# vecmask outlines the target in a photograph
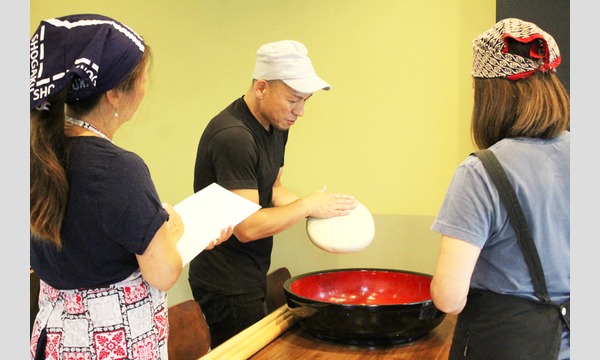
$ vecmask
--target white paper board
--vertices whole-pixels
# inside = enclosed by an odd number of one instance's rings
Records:
[[[207,247],[210,242],[218,238],[223,228],[236,225],[261,208],[261,206],[238,195],[214,183],[178,203],[174,207],[181,217],[184,225],[184,233],[177,246],[182,258],[183,266],[187,265],[190,261]]]

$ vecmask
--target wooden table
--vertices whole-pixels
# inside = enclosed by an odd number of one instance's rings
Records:
[[[296,323],[282,334],[248,359],[254,360],[284,360],[305,359],[316,360],[341,359],[345,360],[392,359],[443,360],[447,359],[456,318],[455,314],[446,316],[442,323],[426,336],[412,343],[380,347],[361,347],[322,340],[316,337]]]

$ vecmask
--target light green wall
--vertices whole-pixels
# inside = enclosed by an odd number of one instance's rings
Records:
[[[294,274],[323,268],[361,266],[406,268],[417,271],[431,272],[437,249],[437,235],[428,230],[456,166],[472,149],[469,133],[469,124],[472,101],[470,73],[471,39],[495,22],[495,0],[428,0],[424,1],[380,0],[275,1],[261,0],[161,0],[110,0],[98,1],[30,0],[30,28],[32,34],[41,19],[76,13],[101,13],[116,18],[138,31],[153,49],[154,57],[150,87],[137,115],[116,134],[116,144],[140,154],[148,165],[162,200],[175,204],[192,193],[193,166],[198,139],[207,122],[234,99],[242,95],[249,85],[256,49],[263,43],[287,38],[304,42],[318,74],[332,85],[332,91],[316,93],[308,102],[305,115],[292,129],[287,151],[284,184],[302,197],[326,185],[330,191],[354,194],[375,215],[376,237],[372,245],[361,254],[347,255],[326,254],[310,245],[302,223],[277,236],[272,265],[286,264]],[[179,283],[170,291],[171,304],[188,296],[186,268]]]

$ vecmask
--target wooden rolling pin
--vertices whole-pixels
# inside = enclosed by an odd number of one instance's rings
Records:
[[[296,322],[286,304],[284,304],[261,320],[239,333],[209,352],[200,359],[205,360],[224,359],[231,360],[246,360],[279,336]]]

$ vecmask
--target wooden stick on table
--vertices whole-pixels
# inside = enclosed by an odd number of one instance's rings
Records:
[[[209,352],[200,359],[205,360],[222,359],[235,360],[243,360],[247,359],[279,336],[288,329],[296,321],[285,304],[261,320],[239,333]]]

